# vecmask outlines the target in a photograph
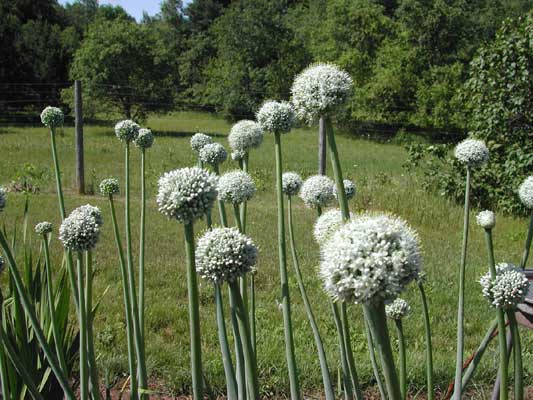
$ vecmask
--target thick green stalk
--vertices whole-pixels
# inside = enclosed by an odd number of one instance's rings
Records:
[[[518,324],[516,318],[514,309],[510,309],[507,313],[509,321],[513,342],[514,375],[515,377],[515,393],[514,400],[523,400],[524,398],[523,370],[522,357],[521,342]],[[502,383],[503,386],[503,380]]]
[[[63,371],[68,371],[67,366],[62,346],[62,339],[57,322],[57,317],[55,307],[55,301],[53,291],[53,282],[52,277],[50,256],[48,239],[48,235],[46,234],[41,236],[44,250],[45,260],[46,286],[51,324],[57,358],[60,366]]]
[[[339,347],[340,356],[341,360],[342,380],[344,396],[344,400],[351,400],[353,397],[353,391],[352,382],[350,378],[349,369],[346,353],[344,334],[342,327],[341,318],[338,306],[338,304],[330,301],[335,324],[337,330]]]
[[[255,272],[251,272],[250,283],[250,308],[249,313],[250,327],[252,339],[252,343],[253,349],[256,354],[257,341],[256,328],[256,312],[255,289]]]
[[[257,366],[256,357],[252,347],[251,337],[248,320],[247,311],[245,307],[240,293],[240,289],[237,282],[230,282],[230,293],[233,298],[233,303],[236,307],[236,314],[239,326],[239,330],[241,334],[242,345],[245,362],[246,378],[251,397],[256,400],[260,399],[259,391],[259,387],[257,373]]]
[[[229,346],[228,342],[226,326],[224,315],[223,303],[220,283],[214,283],[215,296],[216,312],[218,331],[218,336],[220,344],[225,374],[227,389],[227,396],[228,400],[238,400],[237,388],[237,384]]]
[[[382,367],[386,385],[389,396],[389,400],[398,400],[402,399],[401,390],[395,366],[385,314],[385,308],[383,303],[377,304],[367,304],[363,305],[364,313],[368,323],[382,362]]]
[[[138,301],[139,309],[139,322],[141,331],[141,335],[143,339],[143,344],[144,346],[145,330],[145,253],[145,231],[146,209],[146,195],[145,172],[145,149],[141,149],[141,206],[139,246],[139,303]]]
[[[240,283],[241,296],[242,296],[244,304],[247,310],[249,310],[248,299],[248,280],[246,275],[245,275],[239,279]],[[244,234],[244,228],[239,208],[239,204],[235,203],[232,203],[234,215],[235,222],[237,227],[240,233]],[[253,346],[255,349],[255,344]]]
[[[523,254],[521,261],[521,269],[525,269],[528,259],[533,238],[533,209],[530,214],[530,219],[528,231],[526,239],[525,246]]]
[[[462,390],[462,374],[464,354],[464,296],[465,278],[466,262],[468,238],[469,224],[470,200],[470,187],[471,171],[469,166],[465,169],[467,173],[466,178],[465,193],[464,216],[463,236],[459,283],[458,305],[457,324],[457,342],[456,365],[454,389],[454,400],[461,400]]]
[[[239,210],[239,204],[237,203],[232,203],[234,214],[235,223],[240,233],[244,233],[243,230],[243,225],[240,217]]]
[[[187,276],[190,329],[191,364],[193,391],[193,400],[203,400],[202,377],[201,342],[199,308],[198,288],[196,279],[195,256],[194,231],[192,223],[186,223],[184,227],[187,263]]]
[[[507,352],[506,329],[505,318],[503,310],[497,307],[496,311],[496,315],[498,323],[498,332],[500,356],[499,355],[500,365],[500,400],[507,400],[508,396],[508,361]],[[485,229],[485,237],[488,255],[489,267],[490,274],[492,279],[496,279],[496,272],[494,254],[494,250],[492,238],[492,229]]]
[[[80,400],[89,400],[88,384],[89,382],[88,375],[87,344],[87,311],[85,302],[85,298],[83,278],[83,268],[82,251],[77,251],[77,270],[78,284],[79,312],[78,316],[79,326],[79,339],[80,343],[79,350],[80,390]]]
[[[138,397],[137,378],[135,358],[134,347],[132,314],[131,302],[125,259],[119,231],[112,194],[107,198],[109,199],[116,246],[118,251],[122,282],[125,311],[126,321],[127,347],[128,355],[128,361],[130,377],[130,398],[134,400]]]
[[[324,388],[325,396],[326,400],[334,400],[335,396],[324,347],[311,305],[308,298],[300,269],[298,257],[296,250],[293,226],[292,209],[292,205],[291,196],[288,196],[288,227],[289,237],[294,269],[299,288],[310,325],[312,330],[318,354]]]
[[[68,400],[76,400],[65,373],[61,368],[58,361],[48,343],[40,325],[39,320],[36,315],[32,303],[29,298],[23,283],[14,258],[9,245],[5,238],[2,230],[0,228],[0,246],[3,250],[8,261],[8,265],[11,277],[21,301],[24,311],[32,326],[36,337],[47,359],[51,369],[56,377]]]
[[[7,362],[4,345],[3,344],[3,331],[2,326],[4,306],[4,298],[0,287],[0,378],[2,393],[2,398],[6,400],[10,400],[9,381],[7,367]]]
[[[206,213],[206,221],[207,229],[210,230],[212,229],[212,218],[211,209],[209,209]]]
[[[137,362],[138,383],[141,399],[146,399],[147,395],[144,392],[148,389],[147,382],[147,376],[144,352],[144,342],[140,325],[138,304],[137,299],[133,262],[131,230],[130,191],[130,144],[126,142],[125,151],[125,210],[126,240],[127,274],[132,312],[132,316],[134,340]]]
[[[291,311],[289,287],[286,263],[285,221],[284,218],[284,202],[282,188],[282,170],[281,134],[275,131],[275,149],[276,171],[277,200],[278,216],[278,240],[281,288],[281,300],[284,324],[285,344],[285,349],[289,375],[291,398],[293,400],[299,400],[301,397],[298,379],[293,335],[292,328]]]
[[[381,398],[386,400],[386,394],[381,377],[378,364],[376,360],[374,346],[374,341],[367,321],[365,319],[365,331],[367,339],[367,343],[371,362],[373,371]]]
[[[223,227],[227,227],[228,225],[226,212],[224,203],[223,201],[219,199],[218,201],[218,205],[220,218],[220,222]],[[220,175],[220,171],[219,166],[220,165],[216,164],[214,166],[213,164],[213,169],[216,175],[218,176]]]
[[[247,398],[246,378],[245,371],[245,366],[242,342],[237,315],[237,306],[234,301],[229,285],[228,287],[230,306],[230,313],[233,332],[235,349],[236,367],[236,375],[238,394],[238,400],[246,400]]]
[[[422,281],[419,280],[417,283],[422,302],[422,308],[423,312],[425,333],[426,345],[426,353],[427,383],[428,390],[427,391],[427,396],[428,400],[434,400],[433,378],[434,374],[433,365],[433,360],[432,341],[430,319],[429,313],[429,309],[425,292]]]
[[[240,210],[240,217],[242,225],[243,228],[242,233],[246,233],[247,212],[247,202],[243,202],[241,205]],[[246,154],[243,159],[242,165],[242,169],[243,171],[248,173],[249,167],[249,153],[246,153]]]
[[[94,318],[92,302],[93,272],[92,254],[91,251],[86,251],[86,272],[85,295],[86,312],[87,322],[87,338],[88,360],[92,400],[101,400],[99,380],[94,343],[94,332],[93,328]]]
[[[337,196],[339,203],[340,208],[344,222],[350,220],[350,215],[348,203],[345,193],[342,170],[341,167],[336,144],[335,136],[330,117],[325,117],[326,129],[328,141],[328,145],[330,150],[330,154],[334,175],[336,186],[337,193],[341,195]]]
[[[344,341],[344,345],[346,350],[346,354],[348,365],[350,377],[354,390],[355,398],[358,400],[363,400],[363,395],[360,386],[358,376],[356,370],[353,353],[351,345],[350,331],[347,313],[347,307],[345,301],[341,305],[341,322],[343,331]]]
[[[407,372],[406,351],[405,334],[404,336],[402,321],[401,319],[394,320],[396,328],[399,342],[399,355],[400,377],[400,385],[402,398],[405,399],[407,398]]]

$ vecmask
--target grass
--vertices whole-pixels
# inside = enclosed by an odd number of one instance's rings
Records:
[[[406,173],[401,167],[407,156],[401,146],[351,138],[340,134],[338,144],[344,175],[356,181],[358,194],[350,204],[352,210],[379,210],[392,212],[408,220],[420,235],[424,251],[424,266],[428,276],[426,287],[432,319],[436,381],[442,389],[454,378],[456,299],[462,223],[462,209],[439,196],[422,190],[416,175]],[[196,160],[189,147],[189,136],[196,132],[217,133],[216,140],[228,145],[224,136],[229,130],[230,124],[211,115],[195,113],[176,113],[166,116],[150,118],[146,124],[156,132],[155,146],[147,152],[147,192],[146,277],[147,363],[152,380],[163,393],[187,393],[190,389],[190,375],[184,245],[183,229],[174,221],[169,221],[158,213],[155,201],[158,177],[165,171],[195,164]],[[280,296],[276,238],[274,178],[274,145],[272,136],[266,136],[263,146],[250,155],[250,168],[258,187],[258,194],[249,204],[248,232],[260,247],[260,259],[256,281],[257,299],[258,363],[262,396],[275,395],[288,391],[288,376],[283,349],[283,323],[278,301]],[[102,370],[110,376],[127,371],[125,326],[118,260],[114,244],[107,201],[100,194],[79,196],[73,192],[75,171],[73,129],[65,126],[57,141],[66,195],[67,210],[88,202],[102,208],[105,220],[103,236],[94,254],[96,273],[94,291],[96,300],[102,297],[95,330],[99,360]],[[31,223],[49,220],[58,228],[59,217],[47,131],[43,128],[1,127],[0,132],[0,153],[2,157],[0,184],[25,179],[39,187],[40,193],[30,196]],[[315,213],[296,200],[294,204],[295,230],[302,271],[324,340],[332,372],[336,374],[338,362],[336,335],[329,307],[317,276],[318,249],[311,236]],[[466,300],[466,355],[470,354],[477,346],[494,314],[482,298],[477,280],[487,267],[482,230],[472,224],[467,269]],[[85,126],[86,184],[94,191],[102,178],[116,176],[123,180],[123,148],[114,135],[112,122],[107,125]],[[321,377],[313,339],[292,271],[289,267],[297,360],[303,390],[311,394],[321,387]],[[224,374],[217,337],[213,287],[202,281],[200,291],[203,357],[208,380],[217,389],[224,389]],[[425,378],[423,322],[419,297],[414,284],[405,295],[414,312],[404,323],[407,342],[408,381],[414,391],[424,388]],[[299,129],[282,137],[285,169],[297,171],[305,177],[315,173],[317,167],[316,130]],[[527,221],[499,215],[495,232],[496,261],[520,262]],[[369,385],[371,377],[360,307],[353,306],[349,308],[356,363],[363,382]],[[497,344],[495,340],[474,379],[474,385],[483,385],[493,382],[497,367]],[[7,210],[0,219],[11,232],[15,222],[21,220],[24,198],[22,194],[9,193]],[[532,384],[533,366],[533,335],[522,329],[526,384]],[[139,153],[134,150],[132,162],[132,193],[139,195]],[[61,245],[54,234],[52,250],[56,264],[61,261]],[[131,202],[134,221],[138,221],[140,197]],[[123,198],[117,197],[118,218],[123,219]],[[198,236],[206,227],[201,221],[194,226]],[[223,171],[238,167],[229,160],[223,166]],[[133,234],[137,241],[138,227],[134,223]],[[478,390],[478,398],[484,398],[486,391]],[[38,241],[36,235],[33,239],[37,249]]]

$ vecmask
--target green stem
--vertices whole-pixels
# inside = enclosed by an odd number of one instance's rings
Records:
[[[9,245],[6,240],[2,230],[0,228],[0,245],[4,251],[6,257],[8,261],[8,265],[11,277],[14,284],[19,295],[24,311],[32,326],[36,337],[51,368],[64,392],[65,396],[68,400],[75,400],[75,397],[69,385],[68,379],[65,375],[65,373],[61,368],[58,361],[48,343],[40,325],[39,320],[36,315],[35,311],[24,286],[14,258]]]
[[[471,171],[469,166],[465,169],[467,173],[466,178],[465,193],[464,216],[463,236],[459,283],[458,305],[457,324],[457,342],[456,365],[454,389],[454,400],[461,400],[462,390],[462,374],[464,354],[464,295],[466,262],[468,238],[469,224],[470,198],[470,187]]]
[[[368,323],[382,362],[382,367],[386,385],[390,400],[398,400],[402,399],[401,391],[395,366],[385,314],[385,308],[383,303],[377,304],[367,304],[363,305],[364,313]]]
[[[379,370],[378,364],[376,360],[374,346],[374,341],[367,321],[365,319],[365,331],[367,339],[367,343],[371,362],[373,371],[379,391],[382,399],[386,399],[386,394],[381,377]]]
[[[508,317],[510,325],[510,328],[513,340],[513,357],[514,361],[515,389],[515,393],[514,400],[524,400],[523,368],[522,359],[521,342],[519,329],[515,314],[515,310],[513,309],[507,312]],[[503,380],[502,383],[503,386]]]
[[[246,233],[247,212],[247,202],[243,202],[241,205],[240,210],[240,217],[242,225],[242,233]],[[242,168],[243,171],[248,173],[249,167],[249,153],[246,153],[246,154],[243,159],[243,163]]]
[[[227,396],[228,400],[235,400],[238,398],[237,389],[237,384],[235,374],[228,342],[227,333],[224,315],[223,303],[220,283],[214,283],[215,296],[216,312],[218,330],[218,334],[221,350],[225,374],[227,389]]]
[[[137,378],[134,349],[133,328],[132,317],[131,315],[132,311],[130,299],[130,294],[125,259],[119,231],[112,194],[108,197],[110,206],[115,239],[118,252],[122,283],[126,321],[127,348],[128,354],[128,361],[130,377],[130,396],[132,400],[138,399]]]
[[[211,209],[208,209],[206,213],[206,222],[207,228],[208,230],[212,230],[212,218]]]
[[[348,365],[350,377],[354,389],[355,395],[356,400],[363,400],[363,395],[360,386],[358,376],[356,370],[353,353],[351,345],[350,331],[349,326],[347,314],[347,309],[346,304],[344,301],[341,305],[341,322],[343,331],[344,341],[344,345],[346,350],[346,354]]]
[[[141,149],[141,205],[140,228],[139,260],[139,321],[141,332],[144,344],[145,332],[145,255],[145,231],[146,209],[146,195],[145,172],[145,149]]]
[[[144,352],[144,343],[139,318],[139,312],[137,300],[133,262],[131,230],[130,191],[130,144],[126,142],[125,151],[125,212],[126,238],[127,274],[132,312],[132,316],[134,339],[135,348],[137,359],[138,381],[139,391],[141,395],[141,399],[147,399],[146,390],[148,389],[147,382],[147,377]]]
[[[80,344],[79,349],[80,391],[80,400],[89,400],[88,385],[88,371],[87,348],[87,313],[84,294],[83,272],[82,251],[77,251],[77,266],[78,288],[79,305],[80,305],[78,318],[79,322],[79,338]]]
[[[228,227],[227,217],[224,203],[223,201],[219,199],[218,202],[219,212],[221,225],[224,227]],[[219,165],[214,163],[213,167],[214,171],[217,176],[220,176],[220,172]]]
[[[44,251],[45,259],[46,287],[49,309],[51,323],[56,353],[60,366],[63,371],[68,371],[64,353],[62,346],[62,336],[61,336],[57,321],[57,317],[55,307],[55,301],[53,291],[53,282],[52,277],[50,256],[48,238],[48,234],[43,234],[42,239]]]
[[[337,196],[339,203],[340,208],[344,222],[350,220],[350,214],[347,200],[344,187],[343,176],[339,158],[338,153],[333,127],[331,121],[330,117],[325,117],[326,131],[327,132],[328,144],[330,150],[330,154],[335,180],[337,192],[339,195]]]
[[[255,290],[255,272],[251,272],[250,287],[250,308],[249,313],[250,327],[252,339],[252,343],[253,349],[255,354],[257,354],[256,349],[257,345],[256,326],[256,313]]]
[[[340,356],[341,360],[342,378],[344,396],[345,400],[351,400],[353,397],[353,391],[352,382],[350,378],[349,369],[346,353],[345,343],[340,314],[338,304],[330,301],[332,308],[335,325],[337,330],[339,347]]]
[[[1,288],[0,289],[0,378],[2,393],[2,398],[6,400],[10,400],[11,399],[9,387],[9,380],[7,368],[7,362],[4,345],[3,346],[4,339],[2,326],[3,320],[4,300]]]
[[[506,329],[505,318],[503,310],[497,307],[496,313],[498,324],[498,332],[500,356],[499,358],[500,362],[500,400],[507,400],[508,396],[508,361],[507,352]],[[485,237],[488,255],[488,262],[491,279],[496,279],[496,271],[494,253],[494,248],[492,238],[492,229],[485,229]]]
[[[239,212],[239,204],[237,203],[232,203],[234,215],[235,223],[240,233],[244,233],[243,231],[243,227]]]
[[[419,291],[421,297],[425,331],[426,347],[426,357],[427,379],[427,385],[428,389],[427,392],[428,400],[434,400],[433,379],[434,374],[433,365],[433,360],[432,341],[430,319],[429,313],[429,309],[423,283],[419,280],[417,284]]]
[[[245,275],[239,279],[240,285],[241,295],[243,299],[243,302],[247,310],[249,310],[248,299],[248,283],[247,276]],[[232,203],[235,222],[240,233],[244,234],[244,230],[243,225],[239,211],[239,203]],[[255,348],[255,344],[253,347]]]
[[[193,400],[199,400],[203,399],[202,381],[201,339],[200,328],[198,289],[196,277],[195,258],[194,231],[192,223],[186,223],[184,227],[187,262],[188,303],[189,307],[191,360],[191,364],[193,391]]]
[[[533,209],[530,214],[530,219],[528,231],[526,239],[525,246],[521,262],[521,269],[525,269],[528,259],[533,238]]]
[[[402,319],[394,320],[396,328],[399,342],[399,354],[400,376],[400,380],[401,394],[403,399],[407,399],[407,370],[406,353],[406,349],[405,338],[403,330]]]
[[[293,226],[292,207],[292,203],[291,196],[288,196],[288,227],[289,237],[294,269],[299,288],[310,325],[312,330],[318,354],[326,400],[334,400],[335,396],[333,386],[331,380],[330,373],[323,344],[317,324],[307,294],[300,269],[298,257],[296,250]]]
[[[276,183],[277,189],[278,229],[278,241],[280,270],[281,288],[281,300],[283,314],[285,341],[285,349],[289,375],[291,398],[293,400],[299,400],[301,397],[298,379],[292,328],[291,311],[289,289],[286,261],[285,225],[284,214],[284,202],[282,188],[282,170],[281,133],[275,132]]]
[[[98,373],[94,343],[94,332],[93,328],[94,318],[92,302],[93,272],[93,268],[92,255],[91,251],[86,251],[86,272],[85,295],[86,306],[87,328],[87,337],[88,359],[91,388],[92,400],[101,400],[100,391],[99,378]]]
[[[246,378],[249,390],[250,388],[252,398],[257,400],[260,398],[259,391],[259,387],[257,375],[257,364],[255,355],[252,347],[251,338],[248,321],[247,312],[240,294],[240,289],[237,282],[229,282],[230,288],[230,293],[233,298],[233,302],[236,307],[236,314],[239,326],[239,330],[241,334],[242,345],[246,369]]]
[[[246,381],[243,350],[243,346],[241,336],[239,329],[237,314],[237,306],[234,301],[233,297],[231,293],[231,289],[228,287],[229,292],[231,321],[232,325],[234,340],[235,349],[236,367],[236,375],[238,394],[238,399],[243,400],[247,399]]]

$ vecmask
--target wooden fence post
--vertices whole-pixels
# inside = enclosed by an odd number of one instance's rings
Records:
[[[318,158],[318,175],[326,175],[326,129],[324,117],[320,117],[319,124],[319,135]]]
[[[75,125],[76,147],[76,183],[78,194],[85,194],[84,177],[84,154],[83,131],[83,123],[82,100],[82,92],[81,81],[75,79],[74,86],[75,110]]]

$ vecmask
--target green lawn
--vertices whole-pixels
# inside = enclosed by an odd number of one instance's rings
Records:
[[[401,166],[407,154],[400,146],[338,136],[338,145],[345,175],[356,181],[358,193],[350,205],[355,210],[380,210],[393,212],[410,222],[419,232],[423,246],[427,285],[434,335],[436,381],[444,388],[453,377],[457,283],[462,225],[462,209],[440,197],[423,191],[416,175],[406,173]],[[149,197],[147,227],[147,352],[149,371],[159,389],[167,394],[187,392],[190,380],[183,227],[158,213],[155,201],[158,177],[165,171],[194,164],[196,160],[189,146],[190,135],[197,131],[220,134],[215,138],[227,146],[225,136],[231,126],[224,120],[198,113],[178,113],[168,116],[150,118],[147,124],[157,135],[155,145],[147,154],[147,188]],[[278,273],[274,187],[273,182],[274,154],[273,137],[266,136],[263,146],[251,154],[250,167],[258,187],[258,196],[249,203],[248,232],[260,247],[257,281],[258,359],[263,395],[281,393],[289,386],[284,354],[282,315],[277,303],[280,294]],[[74,171],[73,127],[65,127],[58,139],[58,148],[69,210],[87,202],[101,207],[106,221],[102,238],[95,252],[97,272],[94,289],[98,297],[108,288],[96,319],[96,331],[101,367],[112,372],[127,370],[124,319],[120,275],[107,202],[99,195],[78,196],[72,191]],[[0,183],[5,184],[28,175],[41,192],[31,196],[31,224],[48,219],[57,226],[59,218],[47,130],[42,128],[1,127],[0,132],[0,151],[2,161]],[[296,201],[295,213],[296,231],[303,273],[327,348],[331,369],[335,372],[338,360],[335,328],[329,310],[328,302],[317,277],[318,249],[312,238],[312,227],[316,213]],[[487,267],[482,230],[472,225],[468,262],[466,296],[466,343],[468,355],[477,346],[493,314],[481,296],[478,279]],[[123,177],[123,146],[114,136],[112,122],[105,126],[85,126],[86,178],[88,189],[96,188],[101,179],[111,176]],[[294,277],[291,273],[291,290],[297,357],[302,387],[310,393],[321,386],[320,371],[313,340]],[[206,375],[215,388],[223,388],[223,370],[217,338],[212,288],[201,281],[202,340]],[[404,296],[411,302],[413,313],[405,323],[408,342],[408,378],[415,390],[423,387],[425,380],[423,321],[417,292],[413,286]],[[305,177],[316,172],[316,130],[300,129],[283,136],[285,170],[295,170]],[[518,262],[525,237],[526,221],[498,215],[495,239],[497,261]],[[366,385],[370,382],[371,372],[362,325],[360,307],[354,306],[349,308],[352,319],[352,339],[359,373]],[[498,354],[492,346],[475,378],[475,384],[483,385],[494,380]],[[8,206],[1,218],[10,230],[22,213],[24,195],[10,193]],[[523,330],[527,384],[532,384],[533,366],[533,336]],[[55,238],[53,244],[56,262],[61,260],[61,246]],[[134,150],[133,169],[138,174],[138,152]],[[138,194],[139,180],[136,174],[132,184],[134,194]],[[228,160],[223,166],[224,170],[236,168],[236,164]],[[205,225],[201,222],[195,225],[197,235],[201,233]],[[133,204],[133,215],[138,216],[138,199]],[[118,197],[119,209],[122,216],[122,197]],[[136,218],[134,234],[138,233]]]

